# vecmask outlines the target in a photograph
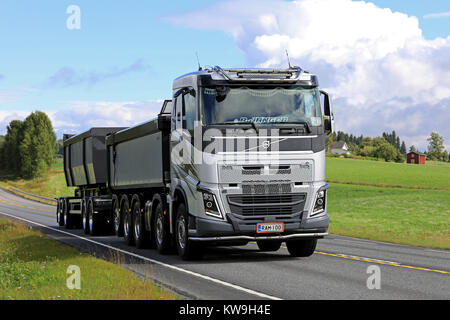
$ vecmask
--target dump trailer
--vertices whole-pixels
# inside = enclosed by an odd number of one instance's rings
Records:
[[[224,69],[216,67],[187,74],[174,80],[172,99],[165,101],[157,118],[130,128],[95,128],[76,136],[66,136],[64,142],[64,169],[68,186],[76,187],[74,196],[58,199],[57,220],[61,226],[83,228],[86,234],[113,234],[123,238],[128,245],[135,245],[139,248],[156,248],[162,255],[176,250],[182,259],[191,259],[201,256],[206,246],[219,245],[244,245],[254,240],[262,251],[277,251],[284,241],[292,257],[313,255],[318,240],[327,235],[329,216],[327,212],[327,193],[329,186],[325,181],[325,143],[333,132],[334,120],[330,96],[324,91],[320,90],[317,77],[298,67],[283,69]]]

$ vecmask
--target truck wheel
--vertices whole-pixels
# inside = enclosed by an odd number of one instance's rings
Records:
[[[59,226],[64,226],[64,210],[63,212],[64,204],[64,199],[60,199],[58,203],[57,214],[57,221]]]
[[[85,234],[90,234],[89,221],[89,209],[88,211],[86,200],[83,200],[82,205],[82,222],[83,230]]]
[[[124,239],[126,244],[130,246],[134,244],[134,238],[133,231],[134,233],[133,220],[133,216],[129,209],[129,204],[128,200],[127,200],[123,202],[121,213],[122,211],[123,219]]]
[[[140,201],[136,200],[134,203],[133,207],[134,227],[134,234],[136,247],[140,249],[147,247],[149,238],[149,234],[146,230],[145,225],[145,221],[143,213],[141,213],[141,208]]]
[[[156,214],[154,221],[154,227],[155,241],[157,249],[160,254],[169,254],[171,247],[171,240],[169,232],[169,222],[166,215],[164,213],[163,208],[161,203],[158,203],[155,214]]]
[[[308,240],[290,240],[286,242],[287,248],[291,256],[296,257],[307,257],[311,256],[314,252],[316,248],[317,243],[317,239],[312,239]]]
[[[97,215],[94,212],[94,208],[92,199],[89,199],[88,202],[87,208],[88,214],[88,218],[90,234],[93,236],[95,236],[99,234],[99,223]]]
[[[113,202],[113,218],[114,230],[115,234],[119,237],[123,237],[123,218],[121,213],[119,199],[115,196],[114,195]]]
[[[73,216],[70,214],[68,206],[66,201],[63,201],[63,208],[64,224],[67,230],[68,229],[72,229],[73,227]]]
[[[270,240],[266,241],[257,241],[257,244],[259,248],[261,251],[270,252],[274,252],[279,250],[282,242],[277,240]]]
[[[176,228],[175,232],[176,234],[176,243],[178,254],[183,260],[187,260],[198,259],[202,257],[202,249],[200,244],[189,240],[188,235],[188,216],[187,211],[185,206],[182,202],[178,207],[177,213]]]

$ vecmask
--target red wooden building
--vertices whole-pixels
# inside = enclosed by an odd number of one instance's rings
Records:
[[[422,165],[426,163],[426,156],[423,154],[416,152],[409,152],[407,155],[407,163],[414,164],[420,164]]]

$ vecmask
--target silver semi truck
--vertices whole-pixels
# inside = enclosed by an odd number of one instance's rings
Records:
[[[157,118],[130,128],[95,128],[76,136],[64,135],[64,168],[67,185],[76,187],[74,196],[58,198],[57,219],[59,225],[69,228],[83,228],[85,233],[93,235],[111,233],[124,238],[126,243],[141,248],[154,246],[162,254],[176,250],[184,260],[200,257],[206,245],[244,245],[254,240],[262,251],[277,251],[284,241],[289,252],[294,257],[313,255],[318,239],[327,235],[329,216],[327,212],[327,191],[329,186],[325,181],[325,143],[333,130],[334,122],[330,96],[326,92],[319,90],[317,77],[298,67],[286,69],[223,69],[218,66],[185,75],[174,80],[172,100],[166,100]]]

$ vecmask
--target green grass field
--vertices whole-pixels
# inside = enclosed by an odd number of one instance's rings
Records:
[[[415,165],[400,163],[387,162],[338,158],[327,158],[327,180],[332,181],[362,183],[377,184],[383,186],[400,186],[426,188],[433,189],[433,188],[450,190],[450,164],[440,163],[435,162],[425,165]]]
[[[434,190],[416,190],[393,188],[387,188],[347,185],[340,184],[332,184],[328,194],[328,210],[331,217],[330,232],[336,234],[411,245],[437,248],[450,249],[450,191]]]
[[[343,235],[390,242],[437,248],[450,249],[450,164],[432,163],[423,166],[373,161],[332,158],[327,158],[327,178],[331,183],[331,188],[328,194],[328,208],[331,218],[330,232]],[[349,184],[336,183],[344,182]]]
[[[93,257],[61,244],[44,236],[39,232],[31,230],[25,225],[0,218],[0,300],[119,300],[127,299],[134,300],[172,300],[177,298],[174,294],[162,290],[151,283],[138,278],[132,273],[117,265]],[[69,290],[66,285],[68,276],[67,269],[71,265],[79,266],[81,273],[81,290]],[[122,258],[116,257],[119,263]]]
[[[55,161],[48,173],[40,178],[31,180],[17,179],[13,179],[9,177],[0,177],[0,186],[10,186],[29,193],[49,198],[53,198],[63,196],[74,196],[74,188],[67,188],[63,168],[63,164],[62,159],[55,159]]]

